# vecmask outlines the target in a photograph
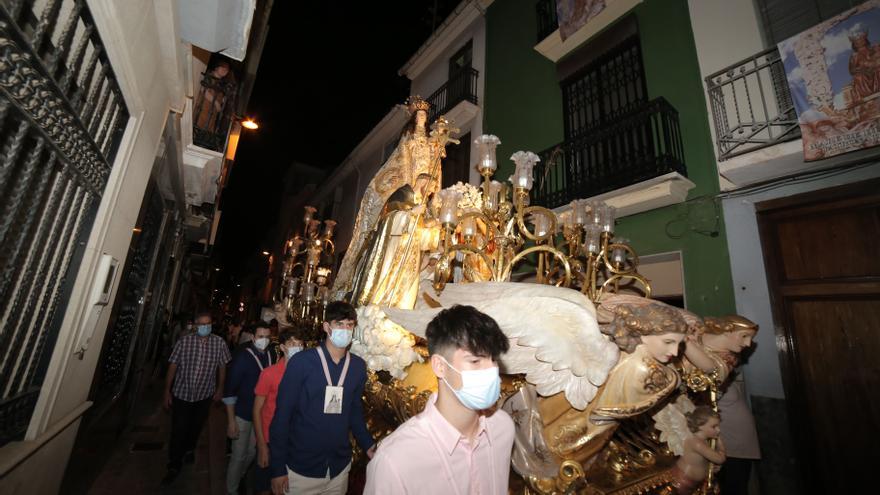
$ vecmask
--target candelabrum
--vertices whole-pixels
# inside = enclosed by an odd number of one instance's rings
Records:
[[[513,268],[524,259],[533,256],[537,263],[538,281],[546,282],[547,267],[559,265],[561,272],[560,284],[568,286],[572,278],[567,255],[554,246],[554,234],[556,230],[556,216],[551,210],[538,206],[529,206],[529,193],[533,184],[532,168],[540,160],[534,153],[519,151],[510,158],[516,163],[516,172],[509,178],[510,186],[491,179],[497,169],[496,148],[500,141],[495,135],[483,135],[474,140],[479,149],[478,169],[483,178],[478,200],[468,201],[468,206],[462,207],[462,195],[468,192],[465,188],[448,188],[439,192],[440,204],[438,218],[442,225],[441,254],[434,269],[434,287],[439,293],[452,277],[455,259],[461,260],[463,275],[468,281],[510,281]],[[533,224],[531,231],[526,225],[527,220]],[[533,244],[523,249],[528,240]]]
[[[303,220],[304,224],[303,231],[286,242],[285,249],[285,258],[279,292],[275,297],[283,301],[289,321],[316,327],[323,322],[324,310],[330,301],[329,286],[332,273],[332,258],[335,252],[335,246],[332,240],[336,223],[334,220],[324,220],[324,230],[320,229],[321,221],[313,217],[317,209],[306,205]]]
[[[617,292],[623,286],[632,287],[650,297],[650,282],[637,272],[638,258],[634,250],[622,239],[614,238],[615,209],[601,201],[574,200],[569,210],[558,215],[542,206],[530,206],[530,192],[534,183],[533,168],[540,158],[532,152],[519,151],[510,156],[516,167],[507,185],[491,179],[497,169],[496,150],[501,141],[494,135],[482,135],[474,141],[479,150],[478,170],[483,178],[478,200],[462,200],[470,186],[448,188],[439,192],[440,205],[438,217],[443,227],[441,254],[434,269],[434,287],[439,293],[452,277],[456,260],[460,261],[464,278],[468,281],[509,281],[515,266],[528,257],[534,264],[537,282],[577,288],[595,302],[606,292]],[[557,247],[558,224],[561,220],[562,236]]]
[[[637,271],[639,261],[637,255],[626,239],[614,237],[615,215],[615,208],[601,201],[574,200],[569,209],[559,215],[563,225],[563,235],[564,243],[567,247],[567,258],[572,271],[573,285],[578,288],[593,301],[598,302],[604,293],[618,292],[622,285],[642,293],[649,298],[651,294],[650,282]],[[552,266],[547,275],[548,282],[559,284],[561,270]]]

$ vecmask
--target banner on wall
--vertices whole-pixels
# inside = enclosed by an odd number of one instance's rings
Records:
[[[561,38],[564,41],[572,34],[581,28],[591,19],[600,13],[606,6],[606,0],[556,0],[557,16]]]
[[[778,44],[802,134],[805,161],[814,161],[853,151],[880,145],[880,0],[871,0],[859,6],[830,19]]]

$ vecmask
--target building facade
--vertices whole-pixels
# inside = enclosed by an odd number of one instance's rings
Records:
[[[6,193],[3,203],[3,280],[2,368],[0,407],[0,491],[7,493],[59,493],[74,445],[89,444],[91,429],[115,417],[113,426],[123,428],[141,389],[143,365],[157,356],[162,327],[173,313],[204,293],[210,250],[220,213],[215,208],[234,158],[241,117],[252,87],[273,1],[241,1],[237,13],[212,24],[207,17],[226,10],[225,1],[202,3],[202,10],[194,13],[185,2],[60,1],[9,2],[0,7],[4,47],[0,102],[5,165],[0,185]],[[99,457],[78,457],[86,465],[100,463]]]

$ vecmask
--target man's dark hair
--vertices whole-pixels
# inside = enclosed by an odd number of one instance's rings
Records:
[[[305,342],[306,331],[301,327],[296,326],[292,327],[288,327],[281,331],[279,335],[279,343],[284,344],[291,339],[295,339],[301,342]]]
[[[343,301],[333,301],[328,304],[325,311],[325,316],[324,320],[327,322],[347,320],[357,321],[357,315],[353,305]]]
[[[428,343],[428,350],[431,355],[451,349],[463,349],[479,356],[491,356],[493,360],[497,360],[501,355],[509,350],[509,340],[503,333],[494,319],[471,306],[455,305],[442,311],[428,323],[426,334]]]
[[[271,327],[267,322],[258,320],[252,324],[242,330],[252,334],[256,336],[256,329],[263,328],[271,330]]]
[[[193,320],[194,321],[199,318],[203,316],[205,316],[209,317],[212,321],[214,320],[213,315],[211,311],[206,309],[201,309],[195,313]]]

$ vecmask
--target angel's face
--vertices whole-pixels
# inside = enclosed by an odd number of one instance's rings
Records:
[[[712,347],[719,350],[731,352],[737,354],[752,346],[753,340],[756,335],[756,330],[752,329],[743,329],[719,334],[704,334],[703,341]]]
[[[704,424],[700,426],[697,432],[700,437],[707,439],[714,438],[718,438],[721,431],[719,418],[713,416],[708,418],[708,419]]]
[[[641,341],[646,347],[650,355],[660,363],[667,363],[678,355],[681,342],[684,340],[685,335],[681,333],[666,333],[666,334],[642,336]]]

